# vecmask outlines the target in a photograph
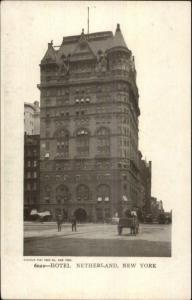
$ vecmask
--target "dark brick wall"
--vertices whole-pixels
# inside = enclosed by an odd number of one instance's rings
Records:
[[[62,62],[48,62],[41,65],[41,76],[42,80],[39,86],[41,93],[40,128],[40,209],[51,209],[53,216],[59,209],[69,216],[81,207],[87,214],[87,220],[98,221],[112,217],[117,213],[121,216],[127,209],[136,205],[139,194],[138,181],[138,119],[139,115],[138,96],[135,73],[125,68],[130,59],[130,51],[117,49],[107,54],[107,68],[98,71],[97,60],[94,56],[90,62],[90,55],[84,57],[83,63],[69,61],[69,72],[64,75],[59,71],[62,67]],[[59,158],[58,147],[58,131],[63,129],[67,135],[69,151]],[[87,130],[89,148],[87,154],[83,155],[78,147],[78,130]],[[98,201],[98,188],[100,184],[109,186],[109,201]],[[79,184],[87,185],[89,192],[88,200],[79,201],[76,190]],[[64,185],[64,190],[68,189],[70,196],[70,200],[64,200],[65,196],[61,197],[61,203],[58,203],[57,187]],[[108,132],[108,144],[98,136],[98,129],[106,128]],[[63,143],[63,149],[67,146]]]

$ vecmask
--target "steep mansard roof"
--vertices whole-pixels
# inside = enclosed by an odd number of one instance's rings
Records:
[[[94,55],[97,56],[99,51],[102,51],[103,53],[108,50],[115,48],[121,48],[128,49],[121,32],[119,24],[117,24],[117,27],[115,35],[110,31],[98,32],[89,34],[84,34],[84,32],[80,35],[64,37],[61,45],[59,49],[57,50],[54,49],[52,42],[48,44],[48,48],[46,53],[41,62],[51,61],[55,62],[59,61],[62,55],[66,56],[70,55],[72,56],[75,51],[76,50],[79,43],[83,40],[87,43],[88,46],[91,50]]]
[[[117,27],[115,35],[112,42],[111,48],[119,47],[128,48],[126,44],[120,29],[120,25],[118,24],[117,23]]]
[[[51,43],[48,43],[48,48],[42,60],[42,62],[45,61],[56,61],[57,57],[55,49],[54,51],[52,40]]]

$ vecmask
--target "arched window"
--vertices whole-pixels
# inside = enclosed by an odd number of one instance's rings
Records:
[[[56,132],[56,140],[57,140],[56,144],[57,150],[56,149],[57,155],[57,156],[67,158],[69,155],[69,134],[67,130],[63,129],[62,129]]]
[[[99,202],[103,201],[107,202],[110,201],[110,187],[108,185],[102,184],[98,186],[97,189],[97,201]]]
[[[77,152],[78,156],[85,156],[89,155],[89,133],[87,129],[79,129],[76,134],[76,138]]]
[[[82,184],[78,185],[78,186],[76,190],[76,194],[78,202],[79,201],[85,201],[89,200],[89,188],[85,185]]]
[[[97,150],[98,154],[102,155],[106,155],[110,154],[110,133],[108,128],[103,127],[101,128],[97,131]]]
[[[68,187],[64,185],[59,185],[56,189],[56,199],[57,203],[59,203],[66,202],[70,200],[70,193]]]

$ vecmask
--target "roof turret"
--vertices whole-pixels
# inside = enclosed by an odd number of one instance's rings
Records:
[[[51,63],[56,62],[56,55],[55,51],[53,47],[53,42],[52,40],[49,44],[48,42],[48,48],[42,60],[41,59],[41,63]]]
[[[121,47],[128,49],[128,48],[123,37],[122,32],[121,34],[120,24],[117,24],[117,26],[115,34],[113,38],[113,39],[110,49],[119,47],[123,48]]]

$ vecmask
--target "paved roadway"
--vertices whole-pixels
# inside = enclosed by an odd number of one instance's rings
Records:
[[[77,224],[77,232],[71,232],[71,224],[62,224],[62,232],[57,232],[57,224],[52,222],[43,224],[26,222],[24,225],[24,255],[29,256],[33,255],[34,256],[120,256],[161,257],[167,257],[171,256],[171,225],[147,224],[140,224],[139,234],[136,236],[130,236],[130,229],[124,229],[123,233],[120,237],[117,233],[117,225],[105,224]]]

